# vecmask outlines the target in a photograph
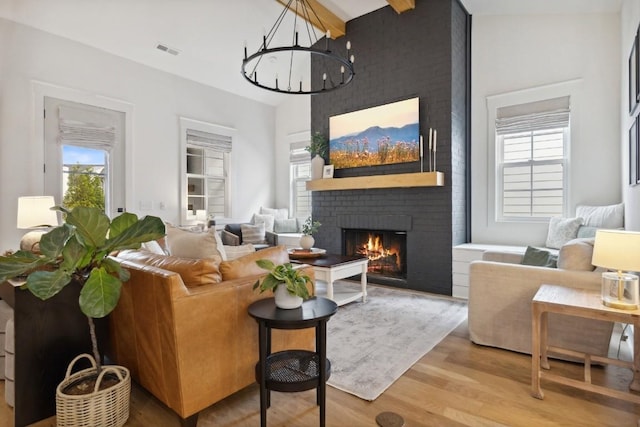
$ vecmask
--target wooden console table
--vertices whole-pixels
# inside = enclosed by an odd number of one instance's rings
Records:
[[[534,297],[532,303],[532,384],[531,392],[532,396],[540,399],[544,398],[540,383],[541,378],[589,391],[640,404],[640,395],[620,391],[597,385],[591,383],[591,361],[625,367],[632,369],[634,374],[629,389],[635,391],[640,391],[640,310],[621,310],[608,307],[602,304],[600,292],[595,291],[543,284]],[[634,325],[634,359],[633,363],[605,357],[591,355],[556,347],[549,347],[547,341],[548,313],[555,313],[613,322],[630,323]],[[584,359],[584,382],[542,371],[540,367],[549,370],[547,351]]]
[[[80,286],[68,285],[54,297],[44,301],[34,296],[30,291],[18,288],[24,282],[9,281],[0,283],[0,297],[14,309],[15,346],[14,369],[15,388],[14,427],[23,427],[56,414],[55,401],[56,387],[64,378],[69,363],[77,354],[92,352],[87,318],[80,310],[78,302]],[[108,340],[104,339],[108,331],[106,319],[97,319],[96,326],[100,344],[106,344]]]

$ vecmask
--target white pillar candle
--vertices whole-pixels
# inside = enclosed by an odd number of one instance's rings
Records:
[[[431,127],[429,130],[429,151],[433,150],[432,149],[432,146],[433,130]]]
[[[437,134],[437,130],[434,130],[433,135],[433,151],[436,152],[436,148]]]
[[[424,136],[420,135],[419,144],[420,156],[422,159],[423,155],[423,137]]]

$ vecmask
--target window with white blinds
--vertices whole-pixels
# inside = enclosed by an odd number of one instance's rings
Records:
[[[497,201],[499,205],[499,220],[540,219],[564,215],[567,190],[567,158],[569,134],[569,96],[531,103],[498,108],[497,113],[496,126],[498,157]]]
[[[304,149],[310,143],[306,142],[297,142],[290,145],[290,159],[291,195],[292,217],[305,219],[311,215],[311,206],[312,196],[311,191],[306,191],[306,181],[310,180],[311,170],[310,153]]]

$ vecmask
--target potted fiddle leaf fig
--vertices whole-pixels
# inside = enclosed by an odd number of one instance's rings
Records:
[[[68,386],[75,385],[75,394],[82,394],[86,388],[87,396],[105,397],[92,386],[87,387],[82,384],[101,382],[103,368],[100,363],[96,333],[93,319],[106,317],[116,306],[120,297],[122,283],[129,278],[128,271],[122,268],[119,263],[109,257],[114,251],[139,248],[142,243],[160,238],[165,235],[165,225],[159,217],[147,216],[141,219],[131,213],[123,213],[112,220],[99,208],[78,206],[70,210],[57,206],[52,209],[64,212],[66,222],[41,236],[39,254],[22,250],[0,257],[0,281],[18,277],[26,277],[26,288],[42,301],[51,298],[72,282],[80,284],[79,309],[87,316],[94,360],[87,355],[95,369],[84,370],[73,375]],[[69,406],[60,403],[61,386],[68,381],[73,359],[65,379],[58,387],[56,401],[59,421],[69,415],[60,411],[70,407],[72,417],[76,417],[81,411],[89,413],[99,407],[112,412],[117,411],[102,402],[97,404],[87,403],[88,407],[79,412],[77,400]],[[130,378],[125,367],[115,367],[116,383],[127,383],[126,414],[118,419],[118,425],[122,425],[128,417],[128,394],[130,390]],[[85,372],[82,380],[74,376]],[[75,395],[68,398],[79,398]]]
[[[294,268],[291,263],[276,265],[270,260],[264,259],[256,260],[257,265],[270,272],[261,280],[257,280],[252,289],[259,289],[261,293],[265,291],[270,290],[274,292],[276,306],[285,309],[290,309],[299,307],[305,299],[309,299],[309,294],[307,285],[312,283],[311,279],[308,275],[304,274],[298,269]]]

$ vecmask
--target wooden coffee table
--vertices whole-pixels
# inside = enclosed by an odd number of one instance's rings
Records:
[[[340,306],[361,298],[363,302],[366,302],[367,292],[366,288],[367,284],[367,274],[368,258],[361,256],[348,256],[329,254],[325,254],[316,258],[296,259],[292,259],[291,262],[311,265],[313,267],[316,281],[321,281],[326,283],[326,297],[334,301]],[[334,281],[361,274],[361,290],[356,292],[350,292],[343,290],[334,291]]]

